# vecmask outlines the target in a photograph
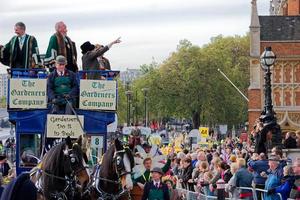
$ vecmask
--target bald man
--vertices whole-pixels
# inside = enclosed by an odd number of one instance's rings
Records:
[[[77,60],[77,53],[75,44],[67,35],[67,27],[64,22],[60,21],[55,24],[55,29],[56,33],[51,36],[47,50],[45,60],[45,64],[52,72],[55,68],[55,60],[58,55],[62,55],[63,56],[67,59],[67,63],[66,68],[71,71],[73,72],[77,72],[78,71]]]

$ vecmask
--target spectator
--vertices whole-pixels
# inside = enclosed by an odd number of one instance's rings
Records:
[[[300,190],[297,189],[300,187],[300,158],[298,158],[293,164],[293,171],[295,176],[295,180],[294,185],[295,186],[292,190],[290,194],[290,198],[293,199],[300,199]]]
[[[297,147],[300,148],[300,130],[296,131],[296,137]]]
[[[295,138],[295,133],[293,132],[287,132],[286,135],[284,143],[285,148],[297,148],[297,142]]]
[[[212,180],[213,179],[213,175],[212,172],[208,171],[209,172],[205,172],[203,176],[203,180],[200,179],[200,182],[198,186],[197,187],[201,189],[205,195],[210,196],[214,196],[214,191],[210,189],[209,184]]]
[[[280,165],[280,159],[279,157],[275,155],[271,155],[268,163],[270,168],[270,172],[265,183],[265,190],[269,190],[268,191],[277,187],[280,186],[282,177],[283,177],[283,173],[282,169]],[[264,200],[279,200],[279,196],[275,194],[269,193],[264,195]]]
[[[197,157],[197,153],[193,153],[191,154],[192,162],[192,167],[195,168],[196,166],[197,160],[198,162]]]
[[[179,175],[179,183],[180,181],[183,185],[183,188],[191,191],[194,191],[193,187],[192,174],[193,170],[191,162],[191,159],[189,158],[185,158],[183,161],[183,173],[180,177]]]
[[[194,173],[193,177],[194,183],[196,183],[195,191],[199,191],[199,187],[198,189],[197,187],[204,178],[204,174],[209,171],[209,165],[207,161],[203,162],[201,162],[200,166],[197,168],[193,170],[197,172],[192,172]]]
[[[207,159],[204,151],[199,151],[201,152],[198,152],[197,158],[197,162],[195,166],[196,167],[198,167],[202,161],[207,161]]]
[[[239,168],[237,163],[232,163],[230,167],[231,167],[231,172],[233,175],[228,182],[228,183],[225,188],[225,191],[230,194],[229,195],[230,199],[234,199],[235,200],[239,199],[239,191],[236,186],[236,173]]]
[[[238,159],[237,160],[238,168],[239,168],[237,172],[236,173],[236,186],[239,187],[252,187],[252,184],[253,176],[246,168],[246,163],[245,159],[241,158],[240,158]],[[242,189],[240,193],[240,198],[245,199],[252,199],[252,191],[248,190]]]
[[[10,167],[8,163],[7,162],[7,158],[5,154],[1,154],[0,157],[0,169],[3,177],[7,176],[9,173]]]
[[[231,145],[227,145],[225,151],[225,153],[224,151],[221,157],[223,160],[225,162],[229,164],[230,164],[230,158],[232,154],[232,149]]]
[[[263,153],[259,154],[261,155],[253,155],[251,159],[248,163],[248,165],[251,171],[253,171],[254,180],[254,184],[256,188],[260,189],[264,189],[265,187],[265,183],[267,178],[260,175],[264,172],[266,174],[269,168],[268,160],[266,159],[266,155]],[[262,193],[258,192],[257,191],[257,195],[260,200],[261,194]]]
[[[268,189],[268,194],[280,193],[282,198],[282,200],[287,200],[289,196],[293,186],[294,186],[295,177],[291,175],[293,175],[292,167],[288,166],[285,166],[283,169],[283,174],[284,176],[281,181],[281,185],[279,187],[273,188],[269,190]]]
[[[253,136],[255,139],[255,152],[259,154],[261,153],[265,153],[267,152],[266,137],[267,133],[266,130],[263,129],[263,123],[259,121],[257,121],[254,127],[254,131],[252,132]]]
[[[170,176],[166,176],[164,177],[163,178],[163,182],[168,186],[169,192],[170,200],[179,200],[181,199],[177,190],[175,186],[176,186],[176,178]]]

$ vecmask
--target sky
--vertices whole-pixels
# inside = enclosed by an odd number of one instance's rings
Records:
[[[201,46],[209,42],[210,38],[221,34],[225,36],[234,35],[244,35],[249,29],[251,10],[251,0],[126,0],[50,0],[0,0],[0,44],[5,45],[14,34],[14,24],[19,21],[24,22],[27,27],[26,32],[36,37],[39,45],[40,53],[45,53],[47,48],[50,36],[55,32],[54,27],[55,23],[59,21],[64,21],[68,29],[68,36],[76,43],[78,54],[78,63],[81,67],[81,55],[80,45],[86,41],[90,41],[92,43],[107,44],[120,36],[123,42],[114,46],[104,55],[110,60],[113,69],[123,71],[129,68],[139,68],[140,65],[151,63],[153,59],[159,63],[166,59],[171,53],[175,51],[180,40],[186,39],[197,45]],[[259,15],[268,15],[269,5],[270,0],[258,0],[258,9]],[[5,71],[3,66],[0,66],[0,72]]]

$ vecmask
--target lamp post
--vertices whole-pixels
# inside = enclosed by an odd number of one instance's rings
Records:
[[[281,145],[281,131],[280,127],[277,123],[276,114],[273,109],[272,98],[271,77],[271,68],[275,62],[276,58],[276,56],[272,51],[271,47],[266,47],[260,58],[261,66],[265,73],[264,74],[264,82],[265,80],[264,89],[264,95],[265,99],[264,104],[264,109],[262,113],[261,114],[260,120],[263,122],[266,133],[271,132],[272,134],[272,144],[268,147],[272,147],[276,146]]]
[[[127,99],[127,124],[128,128],[130,125],[130,121],[131,113],[130,115],[131,107],[131,99],[132,91],[129,90],[129,83],[127,83],[127,90],[125,92]]]
[[[150,88],[143,88],[142,90],[144,94],[144,115],[145,127],[148,127],[148,122],[149,118],[148,114],[147,103],[148,96],[147,96],[149,89]]]

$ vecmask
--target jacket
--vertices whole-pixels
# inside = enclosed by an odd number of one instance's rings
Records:
[[[241,168],[237,171],[235,175],[236,177],[236,186],[239,187],[252,187],[252,185],[253,175],[245,168],[243,167]],[[241,193],[247,193],[252,191],[246,190],[241,190]]]
[[[150,198],[149,199],[150,190],[155,189],[155,187],[153,181],[149,182],[147,182],[144,188],[144,192],[141,200],[155,200]],[[161,182],[160,185],[159,190],[162,190],[163,194],[163,199],[158,199],[161,200],[170,200],[169,193],[169,191],[167,185]]]
[[[74,98],[78,97],[79,90],[78,83],[76,78],[76,74],[69,70],[65,69],[65,76],[69,76],[71,81],[71,90],[69,93],[70,98]],[[55,87],[54,80],[55,82],[55,77],[59,76],[58,75],[55,69],[48,77],[47,84],[47,88],[48,100],[50,101],[56,98],[57,98],[57,94],[55,94],[54,89],[55,91],[54,85]]]
[[[269,160],[251,160],[248,162],[248,166],[253,170],[254,179],[254,183],[258,185],[264,185],[267,178],[261,176],[260,174],[263,172],[267,172],[269,168],[268,161]]]
[[[99,62],[97,58],[102,55],[107,51],[109,50],[108,46],[105,46],[105,47],[90,51],[86,52],[82,57],[82,64],[83,70],[100,70],[100,66]],[[100,79],[100,76],[96,73],[88,73],[87,78],[90,79]]]

